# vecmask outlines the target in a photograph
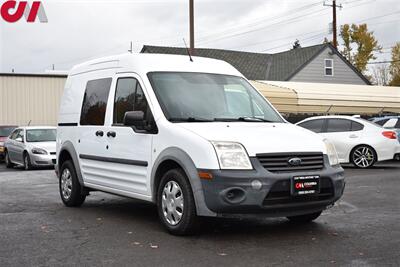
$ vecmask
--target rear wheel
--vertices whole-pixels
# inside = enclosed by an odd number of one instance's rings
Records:
[[[365,145],[361,145],[356,147],[352,150],[352,151],[350,155],[353,165],[359,168],[368,168],[373,166],[377,160],[376,152],[375,151],[372,147]]]
[[[158,213],[161,221],[164,226],[171,234],[178,235],[186,235],[194,233],[198,225],[198,218],[196,214],[196,210],[195,203],[191,186],[185,173],[179,169],[173,169],[166,172],[161,179],[161,181],[157,191],[157,201]]]
[[[14,164],[10,161],[9,155],[7,149],[5,152],[5,163],[7,168],[13,168]]]
[[[299,223],[307,223],[313,221],[319,217],[321,215],[322,211],[317,212],[303,215],[295,216],[286,217],[292,222]]]
[[[63,202],[65,206],[72,207],[76,207],[82,205],[86,198],[86,194],[83,194],[82,186],[79,181],[76,174],[75,168],[72,161],[67,161],[62,164],[60,173],[59,184],[60,195]]]

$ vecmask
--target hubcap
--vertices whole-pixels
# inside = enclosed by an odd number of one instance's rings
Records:
[[[162,193],[162,208],[163,214],[166,220],[169,224],[174,225],[178,224],[182,218],[183,212],[184,203],[183,194],[179,184],[174,181],[169,181],[165,186]]]
[[[70,198],[72,190],[72,177],[70,172],[68,168],[64,169],[61,175],[61,188],[62,194],[64,199],[68,200]]]
[[[375,159],[374,158],[374,154],[372,150],[370,148],[366,147],[360,147],[356,149],[353,154],[353,162],[359,167],[365,168],[371,166],[373,163]]]

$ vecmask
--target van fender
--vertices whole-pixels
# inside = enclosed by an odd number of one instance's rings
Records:
[[[181,166],[188,178],[193,192],[196,206],[197,215],[202,216],[209,216],[214,217],[218,215],[207,208],[205,201],[202,186],[197,169],[193,161],[188,154],[179,148],[175,147],[170,147],[161,152],[157,158],[154,162],[153,167],[151,173],[151,183],[152,201],[155,202],[156,198],[157,188],[154,187],[155,178],[156,172],[161,163],[167,160],[173,160]]]
[[[70,141],[67,141],[63,143],[59,153],[58,156],[59,157],[63,151],[67,151],[70,155],[72,159],[75,169],[78,179],[78,180],[82,187],[84,187],[83,177],[81,171],[79,163],[78,156],[75,149],[73,145]],[[56,169],[58,169],[59,176],[60,175],[61,175],[60,169],[61,167],[58,163],[59,161],[57,157],[57,162]]]

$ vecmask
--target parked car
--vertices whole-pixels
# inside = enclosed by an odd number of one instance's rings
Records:
[[[331,143],[315,134],[286,122],[276,110],[239,72],[226,62],[198,57],[194,57],[192,62],[187,56],[147,54],[129,54],[96,60],[74,67],[69,74],[61,102],[57,135],[57,167],[61,200],[67,206],[81,206],[90,190],[97,190],[156,203],[161,222],[170,233],[181,235],[192,232],[198,223],[198,216],[218,216],[247,213],[263,213],[270,216],[287,217],[293,221],[309,222],[315,219],[327,208],[332,206],[344,193],[344,173],[338,162],[337,155]]]
[[[387,116],[383,117],[376,117],[369,120],[383,127],[389,129],[394,129],[392,130],[396,131],[398,140],[400,141],[400,116]]]
[[[3,160],[4,158],[4,143],[7,138],[10,134],[17,126],[5,125],[1,125],[0,128],[0,160]]]
[[[13,131],[5,143],[5,160],[7,168],[11,168],[15,165],[23,166],[26,171],[34,167],[40,167],[53,166],[56,158],[56,127],[19,127]]]
[[[322,116],[309,118],[297,123],[297,125],[305,128],[319,134],[325,138],[329,139],[334,144],[338,154],[340,163],[353,163],[356,167],[363,168],[367,168],[372,166],[378,161],[392,160],[400,151],[400,144],[394,131],[385,129],[371,122],[358,117],[344,116]]]

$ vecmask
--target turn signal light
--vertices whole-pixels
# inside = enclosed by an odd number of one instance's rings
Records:
[[[211,180],[213,177],[211,173],[207,172],[199,171],[198,173],[200,178],[203,179],[207,180]]]
[[[397,137],[396,138],[396,133],[392,131],[385,131],[381,133],[383,134],[382,135],[390,139],[396,139]]]

